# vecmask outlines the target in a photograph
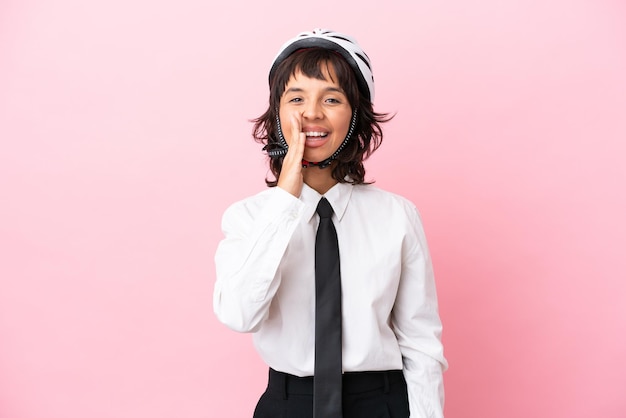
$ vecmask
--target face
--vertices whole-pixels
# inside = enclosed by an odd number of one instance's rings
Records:
[[[337,78],[332,67],[328,66],[324,71],[325,75],[325,80],[310,78],[298,71],[289,80],[280,101],[279,114],[283,133],[288,144],[290,144],[294,125],[294,119],[299,122],[299,131],[306,134],[305,150],[303,158],[308,161],[319,162],[331,156],[339,147],[348,133],[352,115],[352,110],[346,95],[337,82]]]

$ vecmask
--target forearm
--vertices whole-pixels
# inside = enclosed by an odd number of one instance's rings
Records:
[[[300,218],[302,205],[297,199],[283,191],[276,190],[256,214],[256,208],[237,206],[229,208],[223,217],[223,227],[225,238],[220,243],[215,255],[216,273],[216,281],[214,291],[214,310],[219,320],[234,330],[241,332],[254,332],[267,314],[271,301],[280,284],[280,276],[277,272],[283,255],[296,228]]]
[[[409,399],[410,414],[411,418],[444,418],[443,410],[445,398],[443,376],[444,365],[438,361],[423,354],[419,353],[413,353],[410,358],[406,356],[403,360],[404,366],[404,373],[407,384]]]

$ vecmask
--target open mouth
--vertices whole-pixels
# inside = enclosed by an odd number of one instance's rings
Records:
[[[309,138],[318,138],[316,137],[323,138],[327,136],[328,136],[328,132],[305,132],[306,137]]]

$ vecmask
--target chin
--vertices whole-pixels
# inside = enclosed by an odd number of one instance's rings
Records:
[[[323,161],[328,158],[330,157],[330,155],[320,156],[322,157],[313,155],[311,156],[305,156],[307,155],[303,156],[303,159],[310,162],[315,162],[315,163]]]

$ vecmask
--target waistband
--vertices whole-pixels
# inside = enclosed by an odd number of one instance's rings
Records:
[[[402,370],[391,370],[389,371],[349,372],[343,373],[342,386],[343,393],[352,394],[378,390],[383,390],[386,394],[392,385],[399,383],[406,384]],[[313,377],[299,377],[270,368],[269,372],[268,391],[282,394],[286,396],[290,394],[305,395],[313,395]]]

